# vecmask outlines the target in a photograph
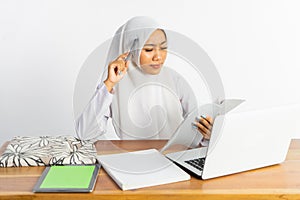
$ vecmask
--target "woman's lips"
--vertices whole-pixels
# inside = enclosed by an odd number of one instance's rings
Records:
[[[150,66],[155,69],[159,69],[161,66],[161,64],[151,64]]]

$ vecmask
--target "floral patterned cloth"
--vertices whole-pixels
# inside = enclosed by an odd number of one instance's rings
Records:
[[[96,162],[97,151],[92,141],[86,141],[80,140],[71,136],[43,136],[37,137],[17,136],[11,140],[3,154],[0,157],[0,167],[9,167],[32,166],[38,166],[59,165],[82,164],[95,164]]]

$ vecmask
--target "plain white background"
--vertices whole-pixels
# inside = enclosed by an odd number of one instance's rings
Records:
[[[300,1],[276,0],[237,0],[217,1],[209,0],[205,1],[193,0],[153,0],[149,1],[127,0],[93,1],[89,0],[75,1],[50,0],[46,1],[36,0],[21,1],[9,0],[0,0],[0,143],[9,140],[14,136],[21,135],[75,135],[73,111],[73,94],[76,78],[85,60],[93,50],[113,35],[117,28],[133,16],[142,15],[150,16],[156,19],[167,28],[181,33],[197,42],[208,54],[215,64],[222,78],[227,98],[247,98],[247,103],[239,109],[249,110],[296,103],[300,102],[300,93],[298,88],[300,84],[299,74],[300,42]],[[300,137],[300,133],[294,133],[294,137]]]

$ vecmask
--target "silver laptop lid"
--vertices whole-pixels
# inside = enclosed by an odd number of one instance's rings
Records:
[[[293,106],[288,106],[272,108],[262,110],[222,115],[217,117],[215,121],[211,138],[203,171],[202,178],[205,179],[231,174],[248,170],[276,164],[284,161],[290,144],[291,134],[300,131],[300,127],[296,121],[299,116],[300,110],[300,105],[295,105]]]

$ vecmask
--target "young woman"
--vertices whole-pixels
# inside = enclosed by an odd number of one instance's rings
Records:
[[[107,69],[103,76],[103,81],[98,86],[96,92],[83,112],[77,120],[76,125],[78,137],[84,139],[94,139],[106,133],[107,119],[111,118],[117,135],[122,139],[169,139],[175,131],[186,115],[198,107],[192,90],[185,80],[177,73],[164,65],[167,55],[168,42],[166,32],[159,26],[157,22],[148,17],[134,17],[118,29],[111,43],[107,58]],[[212,124],[212,118],[208,117],[201,117],[194,120],[194,124],[203,136],[203,140],[200,142],[200,134],[195,136],[196,144],[203,143],[210,139]]]

